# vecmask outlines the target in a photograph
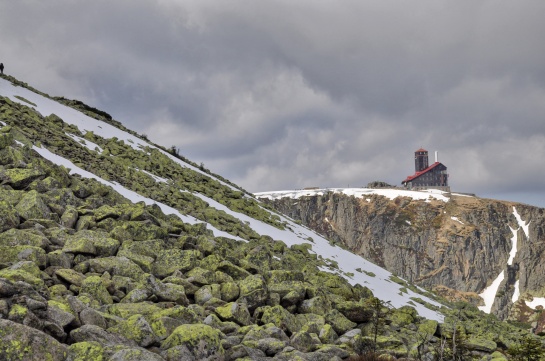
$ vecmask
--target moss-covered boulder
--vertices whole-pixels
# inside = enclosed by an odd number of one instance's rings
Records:
[[[331,325],[337,334],[343,334],[348,331],[355,328],[358,325],[348,319],[341,313],[335,309],[331,309],[325,316],[326,322]]]
[[[222,332],[204,324],[187,324],[177,327],[167,339],[161,344],[161,348],[165,349],[169,349],[173,347],[184,345],[189,348],[195,358],[203,358],[215,355],[220,355],[224,353],[224,350],[221,344]]]
[[[0,338],[3,342],[0,342],[0,359],[14,361],[41,361],[45,360],[56,361],[65,361],[67,354],[67,347],[52,337],[36,329],[4,319],[0,319]]]
[[[26,261],[21,261],[7,268],[0,270],[0,278],[4,278],[13,282],[21,281],[29,284],[36,287],[43,287],[45,284],[40,271],[36,264],[34,262]]]
[[[166,277],[177,271],[185,272],[192,269],[197,266],[198,262],[202,257],[201,251],[195,250],[190,250],[171,249],[167,250],[164,250],[159,253],[152,267],[152,273],[158,277]]]
[[[299,313],[310,313],[325,316],[327,312],[331,309],[331,304],[328,300],[323,297],[318,296],[307,300],[303,301],[298,308]]]
[[[179,326],[183,324],[191,324],[198,323],[200,319],[199,315],[189,308],[181,306],[175,306],[177,307],[170,308],[156,312],[149,316],[151,326],[155,335],[161,340],[167,337]]]
[[[86,361],[90,360],[103,361],[104,359],[104,350],[100,343],[96,342],[79,342],[73,344],[68,347],[68,356],[71,361]]]
[[[72,269],[67,268],[69,269],[58,269],[55,271],[55,275],[70,284],[74,284],[76,286],[81,287],[83,283],[86,278],[86,276]]]
[[[418,315],[414,307],[408,306],[403,306],[399,308],[394,310],[389,316],[393,324],[400,326],[406,326],[410,324],[415,322]]]
[[[115,326],[108,329],[108,331],[114,333],[119,334],[128,339],[135,341],[139,346],[143,347],[147,347],[154,343],[157,339],[154,333],[152,328],[146,319],[141,315],[137,314],[130,317],[126,320],[120,323]]]
[[[0,179],[5,184],[9,185],[15,189],[23,189],[29,185],[34,181],[45,177],[45,173],[40,170],[29,168],[31,169],[19,168],[8,169],[0,170]],[[29,197],[21,206],[21,211],[27,211],[30,216],[29,218],[44,218],[42,217],[31,217],[35,214],[30,209],[36,204],[38,197],[35,195],[39,194],[35,191],[31,191],[22,198]]]
[[[298,331],[300,327],[297,322],[295,316],[282,307],[283,306],[266,306],[261,310],[260,321],[261,323],[266,324],[271,323],[277,327],[281,329],[288,334]]]
[[[219,270],[229,275],[235,280],[242,280],[246,278],[251,275],[251,273],[240,267],[235,265],[232,263],[226,260],[224,260],[217,266],[217,270]]]
[[[240,289],[238,285],[234,282],[226,282],[221,284],[220,291],[220,298],[225,301],[228,302],[236,300],[239,297],[240,293]]]
[[[238,283],[240,289],[240,293],[239,297],[245,299],[247,303],[250,310],[252,310],[259,306],[265,305],[268,298],[268,291],[266,283],[262,275],[256,274],[258,275],[251,275],[240,281]]]
[[[290,345],[296,349],[302,352],[310,352],[316,350],[321,343],[321,342],[317,335],[312,333],[312,334],[304,331],[300,331],[293,334],[290,339]]]
[[[97,276],[91,276],[83,280],[81,287],[80,293],[87,293],[91,295],[91,296],[102,304],[112,304],[113,300],[107,289],[103,279]]]
[[[360,323],[369,321],[373,315],[373,310],[364,302],[346,301],[335,304],[335,308],[339,311],[348,319],[353,322]]]
[[[124,319],[128,319],[131,316],[140,314],[146,317],[151,316],[161,311],[161,308],[154,304],[150,302],[142,302],[138,303],[119,303],[108,306],[107,310],[109,314],[120,317]]]
[[[94,258],[87,261],[90,270],[97,273],[102,274],[105,272],[107,272],[113,276],[118,276],[127,277],[135,281],[139,281],[143,278],[145,274],[141,268],[136,264],[127,258],[125,257],[106,257],[104,258]]]
[[[222,306],[218,307],[214,310],[217,315],[224,321],[230,321],[235,322],[240,325],[245,326],[252,324],[251,316],[248,309],[247,305],[243,303],[232,302]]]
[[[470,350],[479,351],[490,353],[495,351],[497,347],[497,344],[492,340],[477,336],[472,336],[466,340],[466,344],[468,349]]]
[[[122,227],[128,232],[133,240],[137,241],[141,241],[159,239],[165,239],[168,235],[168,230],[162,227],[147,222],[129,221],[123,223]]]
[[[88,254],[105,257],[111,256],[115,255],[120,244],[118,240],[109,237],[107,233],[90,230],[83,230],[76,233],[68,238],[65,243],[63,249],[64,252],[78,254]]]
[[[10,146],[13,142],[13,135],[10,133],[2,133],[4,132],[0,133],[0,150],[2,150]]]
[[[20,223],[19,215],[14,206],[13,206],[4,200],[0,198],[0,213],[3,217],[0,217],[0,232],[3,232],[7,230],[13,229],[19,225]]]
[[[38,267],[45,268],[46,263],[47,259],[45,251],[41,248],[30,246],[0,246],[0,263],[8,264],[20,261],[30,261],[35,263]]]

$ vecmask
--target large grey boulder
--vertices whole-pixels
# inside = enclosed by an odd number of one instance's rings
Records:
[[[58,361],[64,361],[67,355],[67,347],[45,333],[33,328],[0,318],[0,360],[21,361],[41,361],[45,360]]]

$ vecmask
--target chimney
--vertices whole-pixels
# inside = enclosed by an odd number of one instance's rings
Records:
[[[435,161],[437,164],[438,160],[438,151],[435,151]]]

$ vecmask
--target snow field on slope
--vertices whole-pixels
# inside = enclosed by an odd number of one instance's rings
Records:
[[[331,246],[327,240],[310,230],[297,224],[291,220],[281,216],[282,221],[286,222],[291,229],[281,230],[255,219],[233,211],[213,200],[201,195],[197,195],[214,207],[226,212],[249,224],[251,228],[261,235],[267,235],[277,240],[281,240],[289,246],[296,244],[308,243],[312,244],[312,251],[326,259],[335,260],[338,264],[340,275],[344,277],[353,285],[358,283],[371,289],[376,297],[384,301],[389,301],[393,307],[401,307],[411,302],[420,315],[427,318],[442,321],[444,316],[410,299],[411,297],[423,299],[427,302],[436,306],[442,305],[424,296],[409,290],[405,293],[401,292],[402,286],[390,280],[392,274],[384,269],[350,252],[336,246]],[[0,95],[6,96],[14,102],[29,106],[29,104],[15,97],[20,96],[37,105],[33,108],[44,116],[55,114],[65,122],[76,126],[84,133],[90,131],[97,135],[107,139],[115,137],[141,152],[146,147],[155,147],[128,133],[106,123],[87,116],[80,112],[22,87],[14,86],[8,81],[0,78]],[[33,149],[46,159],[70,169],[70,174],[78,174],[83,177],[91,178],[111,187],[132,202],[138,202],[142,201],[148,204],[156,204],[167,214],[174,214],[187,223],[194,224],[201,221],[181,213],[173,208],[149,198],[140,195],[114,182],[109,182],[76,166],[72,162],[45,149],[34,146]],[[239,191],[230,185],[210,175],[162,150],[157,148],[161,152],[177,163],[216,180],[232,189]],[[219,230],[207,223],[207,228],[213,231],[214,235],[244,241],[240,238]],[[382,192],[371,192],[360,189],[346,190],[346,194],[354,195],[359,194],[382,194]],[[424,199],[428,199],[431,193],[436,198],[446,201],[449,200],[440,193],[429,192]],[[356,270],[358,268],[374,274],[374,277]],[[93,146],[90,144],[82,144],[82,146]],[[423,192],[410,192],[417,194]],[[154,177],[156,181],[160,180]]]

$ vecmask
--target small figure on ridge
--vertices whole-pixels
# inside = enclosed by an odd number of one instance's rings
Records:
[[[0,74],[3,75],[4,66],[3,63],[0,63]]]

